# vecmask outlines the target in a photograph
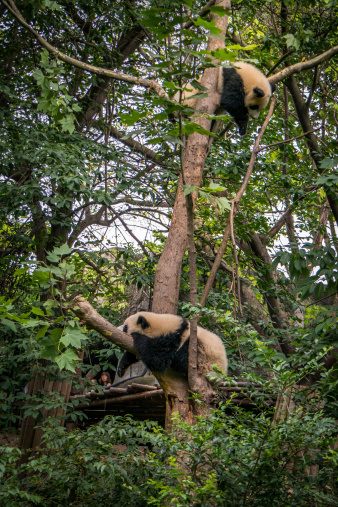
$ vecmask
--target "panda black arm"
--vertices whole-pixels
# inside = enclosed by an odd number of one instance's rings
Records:
[[[177,372],[187,375],[188,373],[188,359],[189,343],[189,339],[184,342],[184,343],[177,351],[173,359],[171,366],[171,368]]]
[[[129,366],[135,363],[139,360],[136,356],[136,355],[132,353],[127,351],[123,355],[119,362],[118,369],[118,373],[119,377],[122,377]]]

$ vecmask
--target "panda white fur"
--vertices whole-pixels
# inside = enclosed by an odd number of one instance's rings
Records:
[[[243,62],[236,62],[229,68],[218,67],[218,74],[217,91],[220,96],[220,102],[215,112],[218,113],[218,108],[228,112],[234,119],[239,128],[240,136],[246,133],[249,116],[257,120],[260,113],[267,105],[272,94],[276,88],[275,84],[270,83],[260,70],[250,64]],[[196,90],[188,90],[183,93],[183,104],[195,109],[198,98],[196,96]],[[176,99],[178,99],[178,94],[175,95]]]
[[[188,352],[190,332],[190,323],[182,317],[169,314],[157,314],[150,312],[139,312],[127,318],[121,327],[123,331],[131,335],[140,358],[153,373],[163,373],[168,367],[185,377],[188,373]],[[227,372],[227,358],[224,346],[221,339],[213,333],[198,326],[197,330],[198,344],[198,371],[204,374],[214,371],[211,365],[215,364],[225,372]],[[126,352],[121,359],[118,368],[118,375],[122,377],[127,367],[139,360],[131,352]]]

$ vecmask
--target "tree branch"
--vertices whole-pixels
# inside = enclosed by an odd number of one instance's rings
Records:
[[[158,165],[163,167],[167,167],[163,160],[161,160],[157,153],[138,142],[130,137],[127,139],[122,139],[126,134],[121,132],[112,126],[109,126],[108,133],[123,144],[127,146],[133,150],[143,155],[147,158],[153,161]],[[96,125],[94,125],[98,130],[102,130],[101,129],[99,122],[96,122]]]
[[[299,62],[290,66],[285,68],[276,74],[275,74],[269,78],[269,83],[277,83],[294,74],[294,73],[298,73],[312,68],[326,61],[331,58],[338,53],[338,46],[334,46],[334,47],[318,56],[312,59],[303,62]]]
[[[134,345],[133,338],[114,326],[100,315],[96,311],[88,301],[79,296],[74,299],[74,301],[67,307],[76,314],[76,316],[86,324],[88,328],[93,329],[102,335],[108,340],[126,350],[138,355]]]
[[[68,64],[94,74],[107,77],[132,84],[144,87],[150,89],[159,96],[170,100],[168,95],[156,81],[152,80],[135,77],[88,64],[66,55],[58,50],[50,44],[31,27],[25,20],[12,0],[1,0],[4,6],[10,11],[17,21],[33,35],[42,47],[43,47],[53,55]]]

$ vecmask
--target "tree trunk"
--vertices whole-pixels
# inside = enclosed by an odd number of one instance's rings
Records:
[[[156,269],[154,288],[154,298],[152,310],[156,313],[177,313],[178,299],[182,261],[187,245],[187,219],[185,198],[182,188],[182,180],[180,179],[168,238]],[[186,185],[201,186],[205,161],[209,148],[209,137],[198,133],[194,133],[188,137],[183,160],[183,172]],[[208,97],[198,101],[196,109],[213,115],[219,103],[219,97],[216,91],[218,74],[218,68],[207,68],[204,73],[200,84],[209,90]],[[212,15],[217,27],[221,29],[222,37],[216,38],[211,37],[208,44],[208,50],[213,51],[224,48],[225,35],[228,21],[227,15],[221,18],[216,15]],[[203,116],[195,117],[195,122],[209,131],[211,122]],[[230,0],[219,0],[214,4],[230,10]]]

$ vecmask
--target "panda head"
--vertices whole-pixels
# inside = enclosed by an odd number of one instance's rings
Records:
[[[129,334],[138,333],[145,335],[150,338],[154,338],[172,333],[181,327],[184,320],[182,317],[169,314],[158,314],[150,312],[139,312],[133,315],[132,315],[126,319],[122,327],[122,331]]]
[[[258,118],[260,113],[267,105],[271,96],[276,89],[276,85],[269,82],[267,78],[261,73],[261,71],[252,65],[244,62],[235,62],[233,65],[240,76],[242,80],[244,89],[244,103],[250,117],[256,119]]]

